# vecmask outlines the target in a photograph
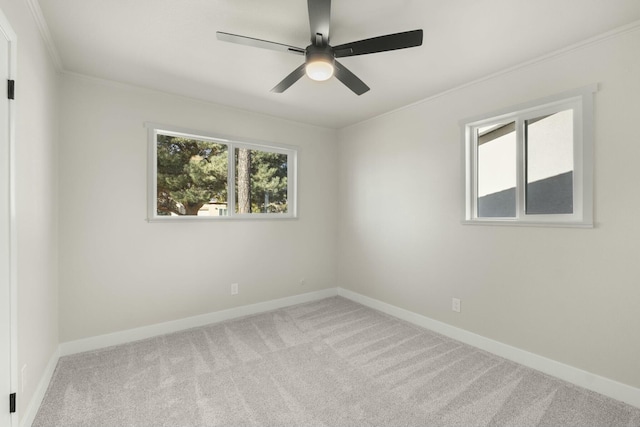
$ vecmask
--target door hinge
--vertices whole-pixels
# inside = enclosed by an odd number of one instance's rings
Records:
[[[16,393],[11,393],[10,396],[10,404],[9,402],[10,408],[10,413],[15,413],[16,411]]]
[[[8,99],[13,100],[15,95],[15,81],[13,80],[8,80]]]

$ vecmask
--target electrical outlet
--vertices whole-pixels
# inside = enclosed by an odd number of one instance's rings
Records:
[[[238,287],[238,283],[234,283],[232,284],[231,285],[231,295],[237,295],[239,291]]]
[[[461,300],[457,298],[452,298],[452,311],[457,312],[459,313],[461,310]]]

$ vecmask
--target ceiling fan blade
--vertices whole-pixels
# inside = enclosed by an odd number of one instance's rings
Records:
[[[335,58],[354,56],[414,47],[422,45],[423,35],[423,30],[416,30],[386,35],[358,41],[344,44],[338,46],[334,46]]]
[[[271,92],[278,93],[282,93],[300,79],[305,73],[305,65],[304,63],[297,68],[280,82],[280,83],[270,90]]]
[[[370,90],[370,88],[354,74],[349,70],[337,61],[335,61],[335,69],[334,73],[335,77],[351,90],[358,95],[361,95],[366,92]]]
[[[295,54],[304,55],[305,49],[269,41],[248,37],[218,31],[216,34],[218,40],[266,49],[293,53]]]
[[[311,38],[311,43],[317,46],[319,45],[317,35],[321,33],[322,41],[322,45],[328,45],[329,41],[330,12],[331,10],[331,0],[308,0],[308,7]]]

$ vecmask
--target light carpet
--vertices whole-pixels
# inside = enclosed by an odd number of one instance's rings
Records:
[[[541,373],[363,306],[340,296],[96,351],[61,358],[33,426],[37,427],[114,426],[199,426],[521,426],[640,426],[640,410]]]

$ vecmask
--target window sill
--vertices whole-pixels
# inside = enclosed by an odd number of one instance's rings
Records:
[[[146,221],[150,223],[170,223],[175,222],[179,223],[190,222],[202,222],[207,223],[216,222],[239,221],[249,221],[253,220],[262,221],[274,221],[293,220],[297,220],[298,216],[288,215],[270,215],[252,214],[247,216],[236,215],[232,217],[224,216],[217,217],[195,216],[180,216],[147,218]]]
[[[589,229],[594,228],[594,223],[578,222],[531,222],[512,220],[497,220],[493,219],[491,220],[462,220],[460,224],[465,225],[497,226],[533,227],[563,228],[582,228]]]

